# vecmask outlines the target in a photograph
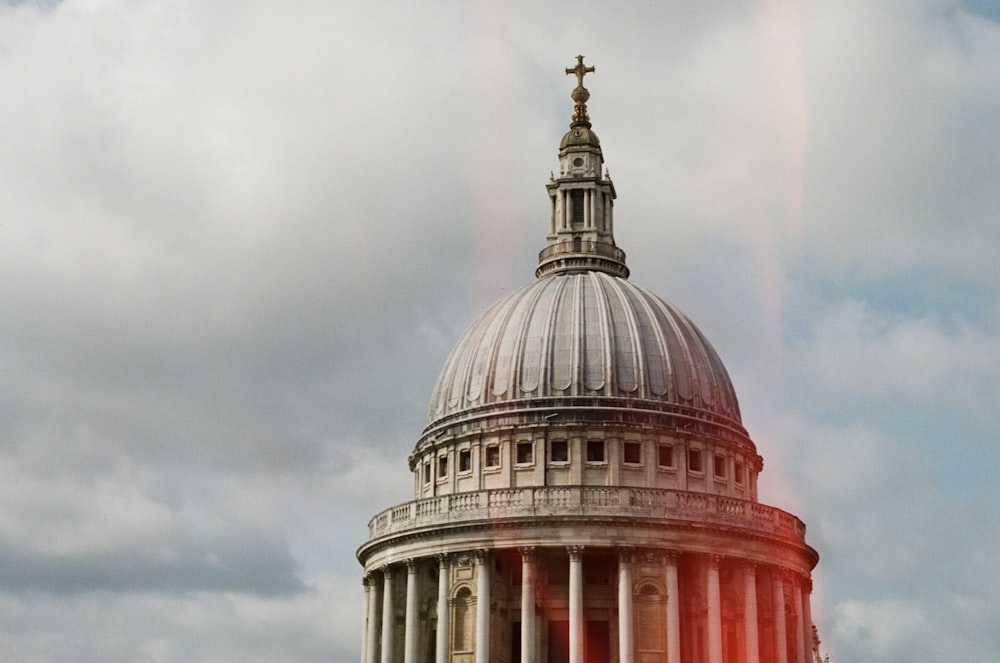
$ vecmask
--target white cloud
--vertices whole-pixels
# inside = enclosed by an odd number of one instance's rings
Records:
[[[995,420],[995,404],[1000,398],[1000,336],[985,331],[960,318],[945,321],[935,311],[908,315],[876,310],[864,302],[848,300],[831,304],[816,317],[809,337],[793,347],[788,359],[809,389],[853,403],[883,403],[902,400],[925,406],[944,406],[958,413],[970,413],[984,420]]]

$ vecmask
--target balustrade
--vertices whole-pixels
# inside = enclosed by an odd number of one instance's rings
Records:
[[[688,520],[716,522],[802,539],[805,534],[805,526],[798,518],[784,511],[758,503],[714,495],[666,489],[587,486],[558,486],[496,489],[432,497],[396,506],[375,516],[369,523],[369,540],[400,533],[413,528],[445,523],[495,519],[524,515],[553,516],[574,514]]]

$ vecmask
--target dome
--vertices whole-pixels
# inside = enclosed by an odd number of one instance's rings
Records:
[[[596,133],[588,126],[583,125],[574,127],[564,135],[560,143],[560,150],[565,150],[569,148],[587,147],[600,148],[600,142]]]
[[[556,408],[572,399],[587,399],[587,406],[657,410],[713,420],[742,431],[738,401],[726,369],[707,339],[683,313],[651,292],[620,277],[601,271],[568,271],[547,275],[503,298],[484,313],[462,336],[447,360],[435,387],[430,405],[428,431],[449,420],[458,421],[476,413],[514,405],[522,408]]]

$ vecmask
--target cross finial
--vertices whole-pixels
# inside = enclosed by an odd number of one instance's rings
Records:
[[[583,63],[584,55],[577,55],[577,63],[575,67],[571,68],[566,68],[566,75],[575,74],[577,77],[579,87],[583,87],[584,76],[588,73],[593,73],[596,71],[594,66],[586,67]]]
[[[575,74],[577,78],[578,84],[571,95],[575,103],[574,111],[570,127],[585,126],[590,128],[589,117],[587,113],[586,103],[590,96],[588,91],[583,85],[584,76],[588,73],[593,73],[597,70],[592,66],[588,67],[583,64],[584,55],[578,55],[576,67],[570,68],[566,68],[566,75]]]

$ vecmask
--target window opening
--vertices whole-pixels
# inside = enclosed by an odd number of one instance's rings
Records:
[[[700,450],[692,449],[688,453],[688,467],[689,471],[698,473],[702,472],[702,455]]]
[[[623,454],[625,463],[633,464],[637,464],[641,463],[641,444],[637,442],[626,442],[624,445]]]
[[[584,191],[580,190],[575,190],[570,192],[571,204],[571,222],[575,224],[583,223],[584,219]]]
[[[471,469],[471,450],[465,449],[467,450],[460,450],[459,455],[459,472],[469,472]]]
[[[485,452],[485,465],[487,468],[498,467],[500,464],[500,450],[498,445],[491,445],[486,447]]]
[[[552,440],[550,443],[550,462],[557,463],[568,461],[568,442],[565,440]]]
[[[438,478],[443,478],[447,476],[448,472],[448,460],[447,456],[438,456]]]
[[[605,442],[602,440],[591,440],[587,442],[587,462],[605,462]]]
[[[533,462],[532,443],[530,442],[518,442],[516,449],[516,460],[518,464],[527,464]]]
[[[713,460],[713,470],[715,478],[726,478],[726,460],[724,456],[719,454],[715,454]]]
[[[658,446],[658,465],[662,467],[674,467],[673,454],[673,446],[662,444]]]

